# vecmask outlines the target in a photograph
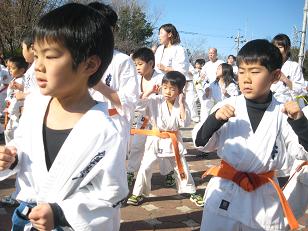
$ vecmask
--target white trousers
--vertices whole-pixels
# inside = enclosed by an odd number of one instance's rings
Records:
[[[231,218],[220,215],[207,210],[204,207],[202,218],[201,226],[200,231],[260,231],[264,229],[257,229],[251,228],[243,224],[238,221],[234,220]]]
[[[138,196],[142,195],[149,196],[151,189],[151,180],[155,163],[160,158],[155,153],[151,152],[146,152],[142,160],[140,168],[138,172],[133,191],[133,195],[137,195]],[[195,184],[188,167],[185,157],[181,156],[181,160],[186,178],[181,180],[176,164],[174,157],[164,157],[165,160],[168,161],[175,171],[175,177],[178,193],[195,193],[196,189]]]

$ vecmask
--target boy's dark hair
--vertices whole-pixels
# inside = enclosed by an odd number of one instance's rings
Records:
[[[9,60],[12,64],[13,62],[15,66],[19,69],[25,68],[23,69],[26,71],[28,67],[28,64],[24,58],[25,57],[19,56],[16,56],[9,58]]]
[[[176,71],[171,71],[167,73],[166,73],[163,78],[162,80],[162,84],[166,83],[170,83],[171,85],[179,87],[178,88],[180,93],[181,91],[181,94],[186,83],[186,79],[184,75],[180,72]]]
[[[246,43],[240,50],[237,57],[237,65],[239,66],[243,63],[250,64],[254,63],[258,63],[263,66],[265,67],[271,72],[277,69],[281,69],[282,65],[282,56],[278,48],[274,45],[268,41],[264,39],[256,39],[258,40],[253,40]]]
[[[171,43],[172,45],[175,44],[179,44],[181,42],[179,34],[175,26],[174,25],[169,23],[170,24],[165,24],[160,27],[159,30],[160,31],[162,29],[166,31],[167,33],[171,33],[172,35],[171,39]]]
[[[116,28],[117,24],[118,17],[117,13],[113,10],[111,6],[105,4],[100,2],[92,2],[88,4],[88,6],[96,10],[104,16],[107,20],[111,27]]]
[[[59,43],[70,51],[73,61],[73,70],[77,69],[78,65],[90,57],[95,55],[99,57],[101,61],[101,64],[96,73],[89,77],[88,82],[88,86],[91,87],[95,86],[100,80],[103,74],[112,60],[114,44],[113,34],[109,24],[105,18],[98,12],[87,6],[75,3],[70,3],[53,10],[42,17],[34,29],[34,34],[35,42],[42,42]]]
[[[235,62],[236,61],[236,57],[234,55],[230,54],[230,56],[229,54],[227,58],[229,59],[231,56]]]
[[[28,50],[33,44],[34,43],[33,34],[32,32],[31,32],[32,33],[27,33],[23,36],[22,40],[22,44],[23,42],[27,47]]]
[[[234,83],[234,76],[233,67],[229,64],[225,63],[221,63],[223,64],[220,64],[222,68],[222,75],[225,85],[226,88],[230,83]],[[215,83],[218,83],[219,81],[218,77],[215,81]]]
[[[284,49],[286,52],[288,59],[291,55],[290,49],[291,47],[291,42],[289,37],[285,34],[279,34],[275,36],[272,41],[273,44],[276,45],[284,47]]]
[[[204,66],[205,62],[205,59],[201,58],[200,59],[196,59],[195,64],[199,63],[201,66]]]
[[[155,66],[155,58],[154,54],[152,50],[146,47],[142,47],[144,48],[140,48],[133,53],[132,58],[133,60],[138,59],[139,59],[147,63],[150,63],[148,62],[153,61],[153,69]]]

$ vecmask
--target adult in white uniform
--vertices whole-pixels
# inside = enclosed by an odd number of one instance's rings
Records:
[[[26,98],[25,107],[16,136],[6,149],[1,150],[0,160],[1,180],[15,173],[20,187],[17,197],[21,204],[14,213],[12,230],[33,230],[33,227],[39,230],[61,230],[57,227],[63,227],[67,230],[85,231],[119,230],[120,222],[120,202],[128,193],[125,169],[125,159],[122,151],[125,145],[117,128],[110,118],[106,103],[97,103],[90,95],[88,89],[98,82],[111,61],[113,49],[113,36],[108,23],[104,17],[96,11],[82,4],[72,3],[60,7],[48,13],[41,18],[34,30],[35,39],[34,48],[36,60],[35,67],[37,81],[41,94],[31,94]],[[52,56],[52,59],[46,58]]]
[[[308,126],[308,120],[300,111],[299,107],[295,108],[293,102],[284,106],[285,115],[282,111],[283,105],[277,101],[270,91],[271,84],[279,79],[282,58],[277,48],[266,40],[253,40],[244,45],[238,54],[239,76],[239,84],[242,95],[229,98],[216,105],[214,111],[200,129],[196,129],[197,133],[193,135],[196,146],[203,146],[206,151],[217,151],[218,156],[224,161],[217,170],[221,169],[217,173],[211,172],[215,177],[211,178],[206,190],[201,230],[224,230],[226,226],[231,231],[248,230],[285,230],[284,214],[278,194],[283,198],[283,194],[278,186],[274,171],[283,167],[288,155],[293,155],[300,159],[306,159],[308,155],[308,144],[307,140]],[[293,228],[297,226],[291,211],[289,218]],[[302,132],[303,127],[305,132]]]
[[[208,51],[208,55],[209,61],[205,63],[205,64],[202,68],[201,73],[201,77],[202,75],[204,79],[204,83],[203,84],[205,89],[209,84],[210,84],[216,80],[216,74],[217,68],[222,62],[223,64],[223,60],[219,60],[217,57],[217,49],[215,48],[210,48]],[[203,102],[204,108],[203,106],[203,111],[200,111],[200,117],[202,117],[201,121],[199,122],[204,122],[208,115],[209,115],[210,111],[213,106],[214,105],[212,100],[210,99],[204,99]]]

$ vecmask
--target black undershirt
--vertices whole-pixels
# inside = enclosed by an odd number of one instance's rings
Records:
[[[48,128],[44,123],[43,128],[43,139],[45,151],[45,155],[46,165],[48,172],[55,159],[58,154],[59,151],[65,141],[72,129],[58,130]]]
[[[199,130],[197,134],[195,142],[196,146],[205,146],[214,133],[227,121],[217,120],[215,116],[216,111],[210,115]],[[268,99],[263,103],[258,103],[254,101],[245,98],[246,102],[247,111],[252,128],[254,132],[255,132],[266,110],[270,104],[272,99],[272,95],[270,92]],[[304,116],[297,120],[293,120],[288,117],[288,122],[291,126],[298,137],[299,143],[304,147],[307,152],[308,150],[308,119]]]
[[[44,145],[45,153],[46,166],[48,170],[49,171],[58,153],[62,146],[72,129],[58,130],[51,129],[49,128],[44,124],[43,125],[43,141]],[[56,203],[48,203],[51,207],[53,212],[54,222],[55,227],[60,226],[70,226],[66,219],[62,210],[60,206]]]

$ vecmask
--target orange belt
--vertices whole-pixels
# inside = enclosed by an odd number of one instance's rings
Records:
[[[171,138],[172,143],[175,154],[175,158],[176,162],[179,172],[181,179],[185,179],[185,175],[182,163],[180,157],[179,149],[178,145],[177,136],[176,137],[177,131],[163,131],[155,130],[137,129],[131,129],[131,134],[134,135],[134,134],[152,136],[156,136],[160,138]]]
[[[109,116],[113,116],[118,114],[117,110],[114,108],[110,108],[112,109],[108,109]]]
[[[226,162],[222,160],[220,166],[216,166],[212,167],[205,172],[202,176],[203,178],[209,175],[216,176],[233,181],[243,189],[248,192],[252,192],[262,185],[267,183],[271,183],[275,189],[277,193],[281,203],[285,217],[287,218],[291,230],[296,229],[299,227],[298,223],[281,189],[275,182],[272,178],[274,177],[274,171],[272,171],[260,174],[251,173],[243,172],[238,171]]]

